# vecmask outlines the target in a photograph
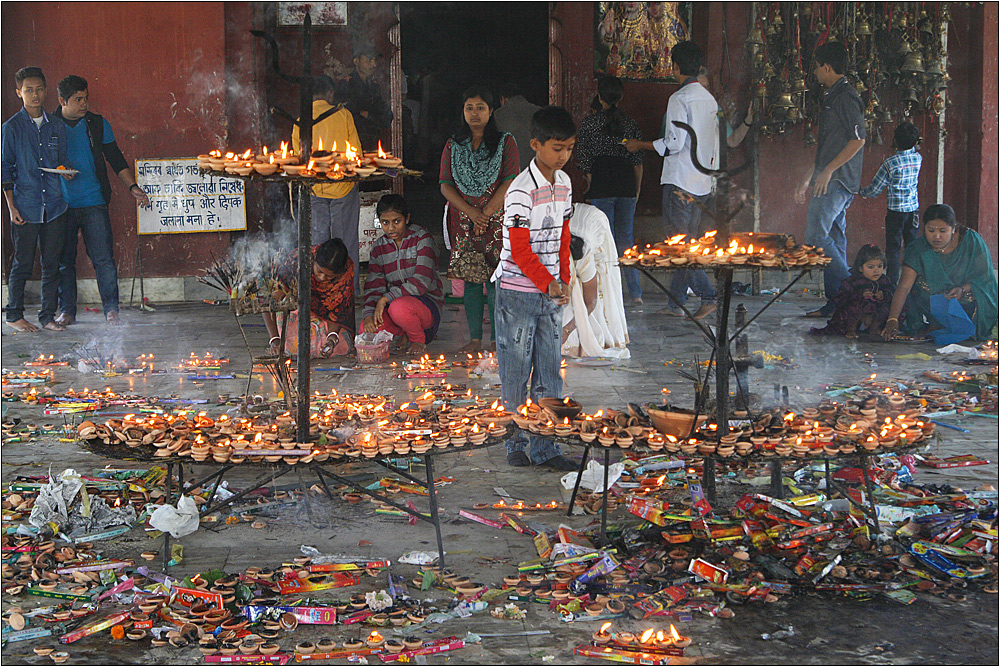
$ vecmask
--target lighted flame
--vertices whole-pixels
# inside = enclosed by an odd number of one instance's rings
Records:
[[[612,626],[612,622],[608,621],[610,622],[606,622],[600,627],[599,634],[603,635],[606,634],[608,629]]]
[[[323,144],[322,137],[319,137],[318,142],[318,146],[317,150],[320,151],[324,150],[323,149]]]
[[[654,633],[654,629],[651,627],[644,631],[640,637],[640,643],[646,644]]]
[[[381,147],[381,142],[379,139],[378,143],[377,150],[378,157],[381,159],[384,159],[388,157],[386,153],[384,152],[382,146]]]
[[[675,642],[680,641],[681,637],[672,623],[670,626],[670,631],[673,638]]]

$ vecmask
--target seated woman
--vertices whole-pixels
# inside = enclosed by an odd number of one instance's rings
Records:
[[[410,216],[408,206],[402,195],[391,194],[381,197],[375,210],[384,235],[376,239],[370,253],[368,274],[366,279],[362,327],[363,331],[370,333],[385,329],[396,336],[404,336],[408,343],[407,350],[408,354],[421,354],[436,335],[440,323],[443,300],[442,283],[437,271],[437,259],[433,239],[424,229],[409,227]]]
[[[334,238],[312,248],[311,299],[310,317],[311,321],[310,358],[320,358],[351,353],[355,327],[354,291],[354,265],[342,240]],[[286,329],[285,350],[289,356],[297,355],[298,337],[298,312],[294,311],[290,314]],[[269,333],[271,352],[277,354],[280,339],[277,320],[274,313],[264,313],[264,321]],[[297,275],[298,253],[295,249],[282,264],[281,274],[290,277]]]
[[[569,225],[572,236],[571,251],[570,305],[563,309],[563,338],[562,353],[569,356],[608,357],[627,359],[631,357],[627,345],[629,341],[621,285],[621,273],[619,269],[615,241],[607,216],[598,207],[579,203],[574,205]]]
[[[935,203],[924,212],[921,237],[905,248],[901,277],[890,308],[889,318],[882,332],[884,338],[891,339],[898,329],[900,316],[906,306],[904,334],[915,335],[932,334],[938,344],[947,344],[970,338],[977,341],[988,340],[997,324],[998,312],[998,287],[989,250],[981,236],[976,232],[958,225],[952,207]],[[952,311],[952,299],[962,307],[960,312]],[[968,320],[962,328],[963,311]]]

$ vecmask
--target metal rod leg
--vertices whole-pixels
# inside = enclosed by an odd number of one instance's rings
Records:
[[[424,455],[424,461],[427,478],[427,487],[431,517],[431,521],[434,525],[439,554],[439,563],[442,568],[445,564],[445,553],[441,534],[439,510],[436,495],[433,471],[432,457],[428,455]]]
[[[589,444],[585,449],[576,480],[574,486],[568,508],[567,516],[571,516],[580,485],[583,473],[586,467],[590,450]]]
[[[880,535],[880,528],[878,520],[878,513],[876,503],[873,494],[873,486],[869,474],[870,456],[862,456],[862,469],[865,491],[868,499],[869,509],[868,513],[871,520],[873,533],[877,536]]]
[[[780,458],[770,462],[770,486],[772,498],[782,499],[784,495],[783,488],[782,463]]]
[[[170,534],[164,530],[164,534],[162,553],[162,572],[166,573],[169,566]],[[171,502],[172,489],[173,461],[167,464],[167,469],[165,491],[166,498],[165,503],[169,505]]]
[[[706,498],[710,504],[714,504],[716,500],[716,482],[715,459],[714,455],[706,455],[703,460],[702,487]]]
[[[322,473],[325,472],[322,468],[316,464],[314,464],[313,470],[319,480],[324,491],[328,499],[332,501],[334,497],[331,491],[328,486],[324,476]]]
[[[610,463],[610,448],[605,448],[603,482],[603,496],[601,516],[601,546],[606,545],[608,541],[606,529],[607,525],[608,498],[609,494],[608,481],[608,470]]]

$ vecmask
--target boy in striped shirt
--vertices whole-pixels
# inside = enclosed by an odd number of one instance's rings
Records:
[[[899,280],[901,250],[918,237],[919,213],[918,183],[922,157],[916,150],[921,138],[919,129],[907,120],[896,127],[894,134],[894,146],[897,152],[883,162],[870,185],[860,190],[860,196],[868,198],[875,198],[887,187],[886,241],[885,252],[887,261],[886,274],[894,287]]]
[[[558,106],[549,106],[536,112],[532,118],[531,145],[536,157],[512,182],[504,198],[503,243],[499,264],[491,279],[498,284],[495,308],[497,351],[501,381],[502,402],[510,412],[525,402],[529,377],[531,381],[531,399],[562,396],[562,380],[560,375],[562,331],[562,308],[568,301],[570,242],[569,222],[572,211],[570,178],[560,170],[570,159],[576,139],[576,126],[569,112]],[[562,455],[558,446],[552,440],[531,435],[526,454],[524,436],[518,431],[507,443],[507,461],[512,466],[542,465],[557,470],[575,470],[579,466]]]

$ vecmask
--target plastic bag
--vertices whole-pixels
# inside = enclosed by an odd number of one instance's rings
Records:
[[[355,346],[360,345],[374,345],[393,340],[393,335],[385,330],[383,330],[373,333],[362,332],[356,335],[355,340]]]
[[[581,475],[580,486],[595,492],[604,492],[604,466],[591,458],[588,463],[586,468]],[[608,466],[608,483],[609,487],[619,479],[624,470],[624,463],[620,462]],[[560,479],[564,489],[572,490],[576,482],[577,472],[569,472]]]
[[[418,565],[426,565],[434,562],[440,557],[437,551],[411,551],[402,555],[398,560],[399,563]]]
[[[179,500],[176,507],[165,504],[157,508],[150,517],[149,523],[153,528],[168,533],[173,537],[177,539],[193,533],[198,529],[200,522],[199,512],[193,499],[183,494]]]

